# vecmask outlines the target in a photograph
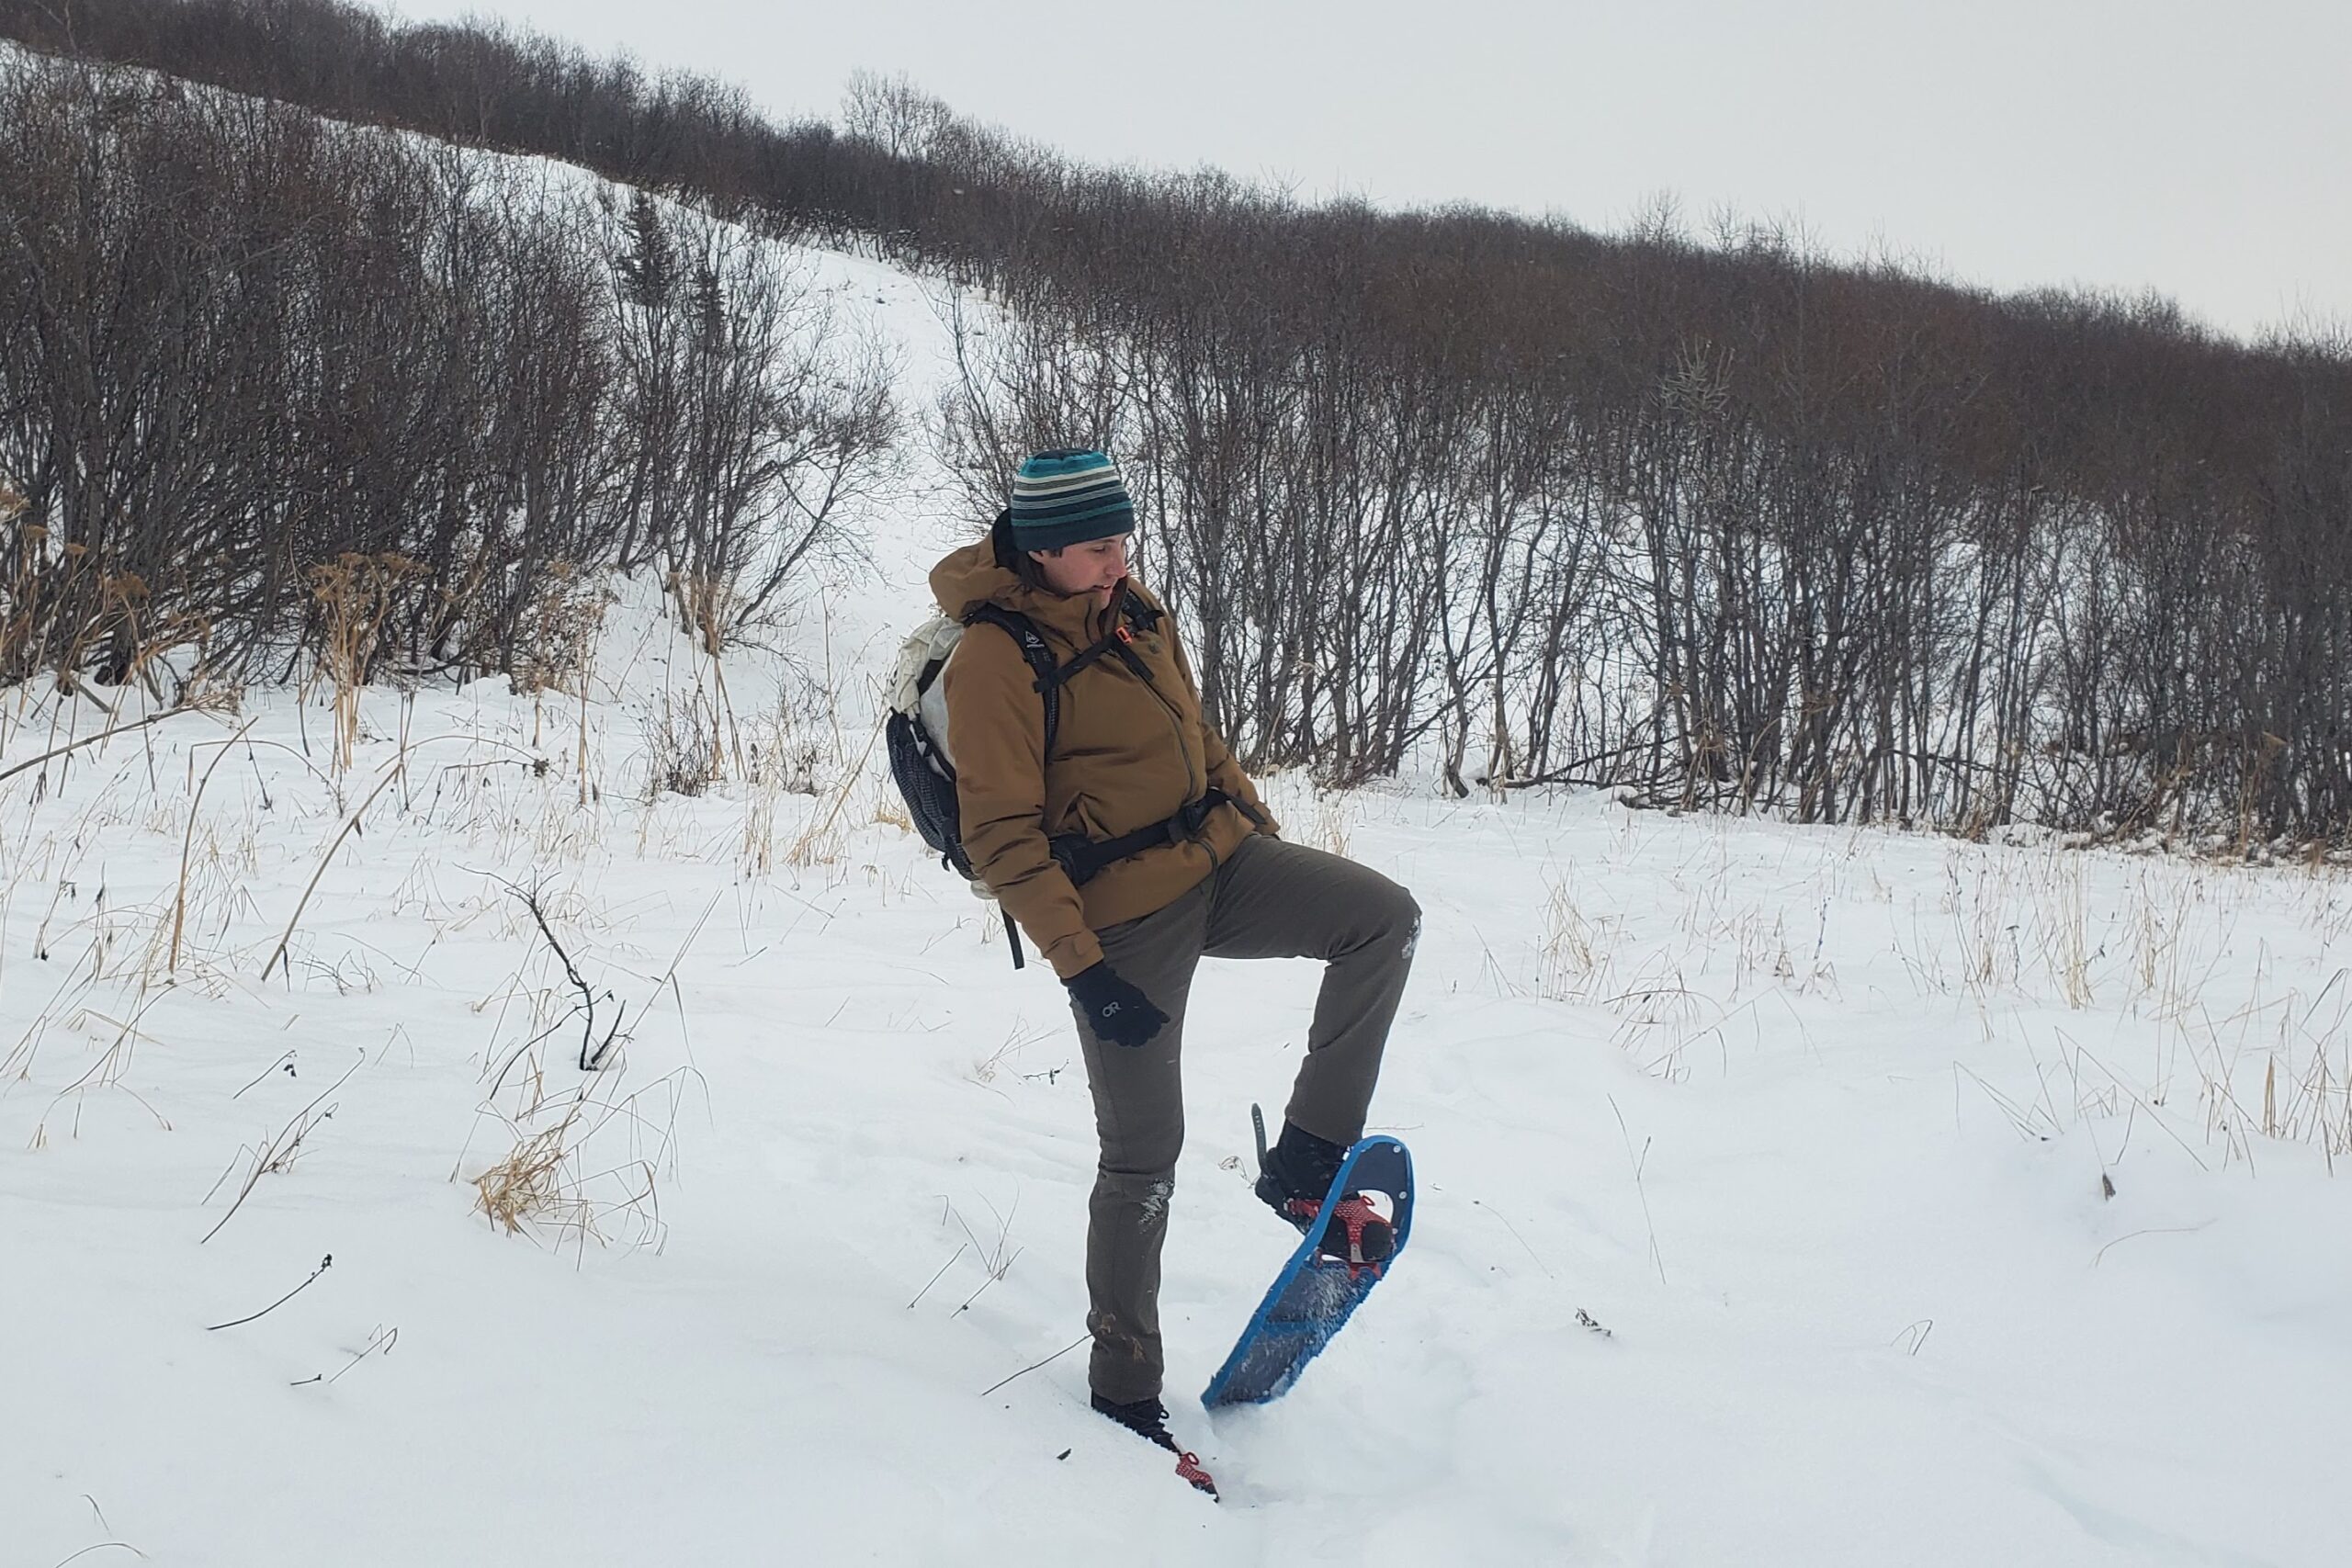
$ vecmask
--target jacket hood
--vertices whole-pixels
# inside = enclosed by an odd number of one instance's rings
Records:
[[[987,602],[1027,616],[1040,626],[1058,633],[1075,645],[1082,646],[1098,634],[1089,626],[1093,603],[1086,596],[1069,597],[1028,583],[1001,560],[995,532],[948,554],[933,568],[928,581],[942,613],[960,622],[975,606]]]
[[[941,611],[951,618],[961,620],[974,606],[987,602],[1025,612],[1032,606],[1023,601],[1037,596],[1012,570],[999,563],[992,539],[985,536],[949,554],[933,568],[928,581]]]

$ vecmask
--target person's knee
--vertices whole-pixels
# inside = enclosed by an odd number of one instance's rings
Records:
[[[1364,869],[1360,882],[1349,889],[1348,897],[1352,915],[1340,929],[1340,941],[1329,956],[1336,959],[1396,955],[1408,959],[1418,937],[1421,913],[1419,904],[1408,890],[1385,875]]]
[[[1384,932],[1403,949],[1404,955],[1409,957],[1419,932],[1422,916],[1421,908],[1408,890],[1393,881],[1384,878],[1385,892],[1381,903]]]
[[[1148,1226],[1164,1222],[1174,1191],[1175,1175],[1171,1167],[1154,1172],[1116,1171],[1104,1167],[1098,1171],[1096,1192],[1098,1201],[1107,1199],[1114,1210],[1124,1211]]]

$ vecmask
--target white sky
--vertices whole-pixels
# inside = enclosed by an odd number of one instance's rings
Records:
[[[1796,221],[1840,254],[1880,244],[1963,281],[2007,290],[2052,283],[2160,290],[2207,322],[2244,334],[2304,316],[2352,323],[2352,6],[2344,0],[2190,5],[2176,0],[1979,0],[1928,6],[1910,0],[1192,0],[1178,6],[1032,0],[856,0],[820,6],[731,0],[403,0],[399,14],[416,21],[475,13],[508,17],[602,52],[624,47],[650,67],[687,67],[742,84],[776,116],[833,115],[853,69],[901,73],[961,111],[1092,161],[1220,167],[1292,184],[1303,197],[1352,191],[1388,207],[1467,199],[1615,230],[1649,199],[1671,192],[1694,227],[1716,210]]]

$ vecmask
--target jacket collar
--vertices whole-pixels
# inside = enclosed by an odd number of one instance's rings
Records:
[[[962,621],[975,606],[986,603],[1020,614],[1077,648],[1087,648],[1106,630],[1102,617],[1096,614],[1091,596],[1066,596],[1041,587],[1033,587],[1002,562],[995,539],[986,536],[948,555],[935,565],[930,575],[930,586],[943,613]],[[1159,611],[1148,596],[1136,592],[1128,579],[1128,597],[1147,619],[1156,619]]]

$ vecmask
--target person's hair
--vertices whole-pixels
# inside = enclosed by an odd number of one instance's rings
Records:
[[[1014,573],[1023,585],[1035,590],[1048,590],[1050,586],[1035,559],[1012,541],[1008,511],[1000,516],[991,527],[990,536],[997,563]]]
[[[1033,589],[1047,590],[1051,587],[1037,562],[1025,551],[1018,551],[1012,569],[1023,584]]]

